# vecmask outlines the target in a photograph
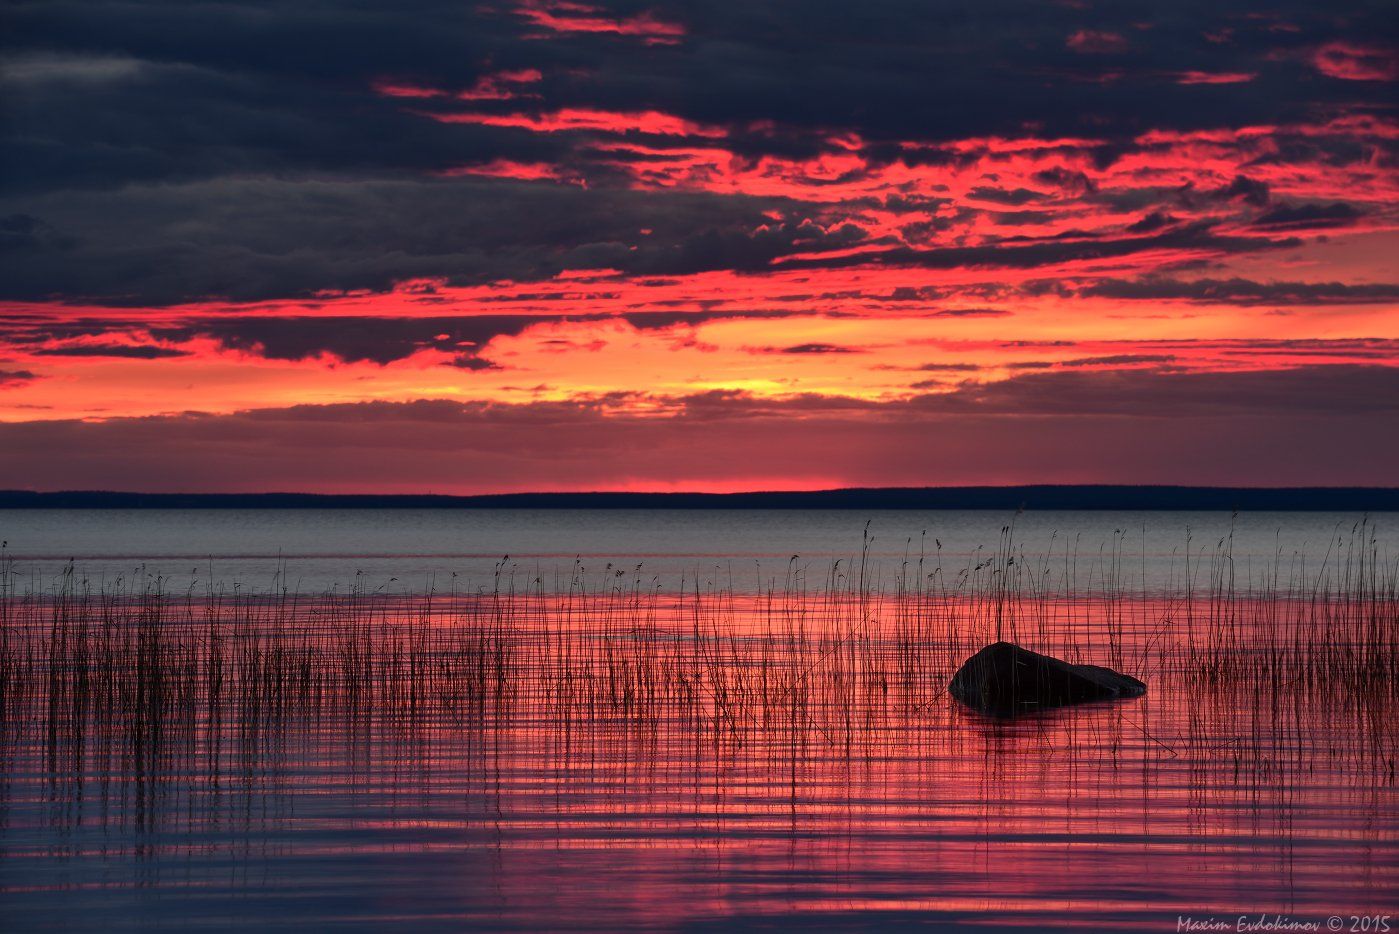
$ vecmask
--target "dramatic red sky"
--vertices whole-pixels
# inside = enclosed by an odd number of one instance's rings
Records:
[[[729,489],[1052,482],[1391,485],[1399,481],[1399,124],[1395,17],[1389,3],[980,3],[960,9],[917,2],[577,3],[108,3],[46,0],[8,4],[0,67],[0,488],[491,492],[548,489]]]

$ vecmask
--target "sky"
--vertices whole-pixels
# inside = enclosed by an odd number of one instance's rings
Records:
[[[1028,483],[1392,485],[1399,481],[1399,22],[1391,2],[928,2],[921,0],[326,2],[10,0],[0,18],[0,489],[486,493],[523,490],[730,490]]]

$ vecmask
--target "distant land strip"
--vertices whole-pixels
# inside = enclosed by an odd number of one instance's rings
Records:
[[[720,493],[668,492],[549,492],[476,495],[256,493],[154,493],[99,491],[0,491],[0,509],[268,509],[331,508],[335,509],[448,508],[483,509],[669,509],[1020,510],[1350,511],[1355,512],[1399,511],[1399,487],[1379,488],[1341,487],[1264,488],[1106,485],[1037,485],[905,488],[854,488],[829,490]]]

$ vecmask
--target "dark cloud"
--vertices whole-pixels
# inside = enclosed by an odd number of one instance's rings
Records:
[[[200,337],[212,338],[226,349],[253,353],[269,359],[300,360],[326,355],[348,362],[367,361],[383,365],[409,356],[422,349],[432,348],[473,358],[479,349],[496,337],[516,335],[535,325],[562,319],[521,315],[485,315],[472,317],[393,318],[340,316],[271,317],[249,316],[196,320],[171,328],[152,328],[153,335],[165,341],[184,342]]]
[[[531,327],[568,322],[596,322],[617,318],[640,330],[661,329],[722,319],[779,317],[782,313],[733,311],[729,312],[641,312],[618,316],[602,313],[574,315],[527,315],[517,314],[415,317],[313,316],[282,317],[249,315],[191,320],[172,327],[153,327],[149,332],[158,339],[178,343],[201,337],[212,338],[226,349],[253,353],[269,359],[300,360],[326,355],[348,362],[367,361],[383,365],[409,356],[423,349],[433,349],[457,355],[456,365],[469,369],[488,369],[494,365],[479,359],[480,352],[495,338],[519,335]]]
[[[1247,305],[1266,304],[1298,305],[1383,303],[1399,300],[1399,284],[1345,284],[1337,282],[1258,282],[1240,278],[1183,280],[1156,277],[1132,280],[1107,279],[1085,286],[1077,292],[1082,295],[1135,300],[1183,300],[1210,303],[1223,303]]]
[[[1177,356],[1165,354],[1119,354],[1093,357],[1087,357],[1061,361],[1057,365],[1065,367],[1095,367],[1124,366],[1150,364],[1168,364],[1177,360]]]
[[[1045,197],[1042,193],[1022,188],[1007,190],[985,187],[972,188],[968,193],[969,197],[975,199],[1016,206],[1043,199]]]
[[[78,317],[64,319],[59,314],[37,313],[0,314],[0,354],[11,353],[41,357],[119,357],[137,359],[154,359],[187,355],[185,350],[156,345],[148,324],[135,319]],[[119,333],[129,339],[120,343],[112,341],[92,341],[96,337],[109,336]]]
[[[1384,364],[1399,359],[1399,340],[1379,338],[1323,339],[1304,339],[1241,339],[1213,342],[1206,345],[1217,348],[1223,355],[1250,358],[1289,357],[1343,357],[1357,360],[1369,358]],[[1159,342],[1170,346],[1173,342]]]
[[[926,363],[917,367],[917,370],[927,372],[975,372],[981,368],[976,364],[956,363]]]
[[[943,318],[988,318],[1011,317],[1014,313],[1006,309],[992,308],[952,308],[948,309],[940,309],[926,313],[924,317]]]
[[[860,352],[859,348],[854,348],[828,343],[813,342],[783,347],[770,347],[756,348],[754,352],[802,355],[847,354]]]
[[[563,402],[511,405],[433,401],[307,406],[232,414],[0,424],[0,487],[240,492],[272,489],[479,492],[549,488],[590,489],[742,479],[758,486],[810,481],[841,485],[907,485],[1038,482],[1190,483],[1236,485],[1388,485],[1399,449],[1399,370],[1381,367],[1309,367],[1283,371],[1195,374],[1143,371],[1054,371],[883,404],[813,395],[775,401],[727,391],[654,401],[670,414],[627,415],[624,404],[645,398],[634,392]]]
[[[759,269],[788,252],[808,254],[857,243],[864,234],[851,224],[828,230],[803,217],[803,209],[774,198],[603,190],[474,179],[330,181],[230,179],[181,185],[135,186],[114,191],[50,193],[31,202],[36,217],[25,216],[24,248],[0,251],[0,299],[39,300],[56,297],[135,305],[158,305],[214,299],[252,300],[310,296],[323,290],[384,290],[405,279],[443,278],[454,284],[548,277],[570,268],[612,268],[643,275],[674,275],[722,268]],[[774,222],[768,211],[793,211],[791,222]],[[57,231],[40,240],[33,230]]]
[[[663,276],[718,270],[839,267],[873,262],[945,269],[966,266],[1025,268],[1166,249],[1248,252],[1297,245],[1294,237],[1243,237],[1214,233],[1206,223],[1185,224],[1145,237],[1112,238],[1083,235],[1036,242],[1005,241],[986,245],[921,249],[898,246],[854,255],[821,256],[863,242],[866,233],[853,223],[824,227],[804,215],[808,209],[779,198],[582,188],[473,179],[344,182],[231,179],[178,186],[136,186],[108,192],[60,192],[39,197],[21,223],[24,247],[0,252],[0,297],[16,300],[79,299],[115,304],[158,305],[216,299],[253,300],[312,296],[324,290],[385,290],[406,279],[440,278],[458,286],[508,278],[530,280],[577,268],[613,268],[632,275]],[[774,223],[772,212],[792,218]]]
[[[264,0],[195,5],[140,1],[117,5],[88,0],[11,3],[7,9],[7,106],[14,128],[10,168],[22,169],[17,185],[63,185],[202,178],[235,172],[368,172],[424,170],[503,156],[529,161],[558,151],[566,142],[515,131],[436,124],[405,113],[399,100],[375,98],[368,89],[380,79],[461,92],[492,72],[536,67],[543,75],[535,90],[553,105],[632,111],[652,109],[735,128],[741,149],[794,155],[811,149],[816,132],[844,127],[876,141],[1012,135],[1033,124],[1048,136],[1130,137],[1151,126],[1191,128],[1284,123],[1339,102],[1386,106],[1384,82],[1319,82],[1307,52],[1330,40],[1369,46],[1395,32],[1383,3],[1350,4],[1342,11],[1291,1],[1276,8],[1278,21],[1266,21],[1244,4],[1027,5],[1017,0],[989,0],[972,8],[932,8],[915,0],[864,3],[858,18],[837,0],[777,0],[725,5],[689,1],[597,4],[617,19],[643,10],[683,26],[687,35],[676,45],[651,49],[616,35],[578,33],[546,35],[504,5],[459,4],[444,0],[287,6]],[[1161,76],[1185,73],[1256,73],[1247,83],[1182,85]],[[1203,34],[1225,31],[1229,42],[1208,43]]]
[[[703,312],[642,312],[624,313],[617,316],[639,330],[664,329],[680,325],[694,326],[713,320],[736,319],[780,319],[794,316],[797,312],[770,310],[724,310]]]
[[[1036,181],[1051,186],[1064,194],[1071,195],[1081,195],[1090,193],[1096,190],[1096,185],[1084,172],[1060,167],[1037,171],[1033,176]],[[1113,160],[1125,150],[1113,153]]]
[[[1257,252],[1300,246],[1303,241],[1294,237],[1246,237],[1215,233],[1208,222],[1198,222],[1148,237],[1099,237],[1073,232],[1069,236],[1048,240],[1024,242],[1023,238],[1012,238],[990,245],[923,249],[896,247],[881,252],[816,258],[801,258],[774,263],[777,268],[836,268],[875,263],[943,269],[970,267],[1029,269],[1081,260],[1120,257],[1162,249],[1197,249],[1228,254]]]
[[[0,350],[41,357],[109,357],[151,359],[186,356],[192,351],[177,346],[201,338],[213,339],[221,348],[281,360],[303,360],[325,356],[345,362],[390,363],[429,348],[452,354],[452,364],[465,369],[488,369],[496,366],[478,355],[496,337],[519,335],[532,326],[573,322],[621,321],[638,330],[661,330],[677,327],[695,327],[711,321],[742,318],[764,320],[791,317],[793,312],[762,310],[718,310],[712,311],[564,314],[441,315],[414,317],[323,315],[284,316],[251,314],[213,317],[183,317],[172,322],[154,323],[141,318],[77,319],[65,321],[37,315],[0,315]],[[127,335],[133,343],[93,343],[89,338],[117,332]]]
[[[866,159],[932,167],[977,157],[937,146],[948,141],[1031,136],[1091,139],[1099,166],[1133,152],[1142,131],[1279,126],[1338,113],[1393,113],[1386,81],[1320,81],[1311,60],[1317,48],[1378,48],[1395,36],[1394,18],[1381,2],[1334,10],[1289,0],[1263,16],[1239,3],[1036,5],[1000,0],[947,10],[912,0],[877,0],[855,16],[838,0],[770,0],[728,5],[686,0],[601,3],[598,15],[624,21],[645,13],[685,30],[675,45],[646,46],[633,37],[583,32],[547,33],[506,5],[438,1],[284,4],[255,0],[210,4],[46,0],[8,4],[3,49],[3,118],[0,122],[0,298],[145,304],[296,297],[326,290],[382,289],[405,279],[440,276],[461,284],[495,278],[546,279],[563,269],[607,266],[640,275],[763,269],[793,254],[815,255],[866,241],[859,224],[829,225],[816,208],[776,198],[622,191],[591,130],[550,132],[426,119],[422,112],[540,113],[571,109],[627,115],[654,111],[727,131],[726,146],[741,160],[770,155],[799,160],[843,149],[831,139],[859,135]],[[1124,246],[1054,245],[884,255],[937,268],[966,263],[1020,267],[1093,255],[1123,255]],[[1279,133],[1272,159],[1366,165],[1395,158],[1395,141]],[[1056,166],[1033,176],[1047,191],[980,184],[971,197],[1014,207],[1093,192],[1093,181],[1075,168]],[[499,162],[556,167],[566,176],[584,166],[601,183],[588,187],[479,178],[431,179],[432,173]],[[463,101],[454,97],[497,72],[537,70],[526,99]],[[1278,208],[1258,219],[1266,230],[1345,222],[1335,206]],[[1266,183],[1241,175],[1211,195],[1261,209],[1270,202]],[[1254,74],[1247,82],[1181,84],[1166,75]],[[442,96],[410,100],[377,93],[386,84],[442,90]],[[950,222],[941,216],[907,226],[909,240],[923,242]],[[1246,238],[1202,237],[1187,245],[1230,251],[1249,249]],[[632,117],[618,124],[633,143],[657,143]],[[1161,233],[1165,215],[1147,214],[1130,232]],[[1002,211],[1002,224],[1032,223],[1049,215]],[[813,191],[833,182],[812,176]]]
[[[94,345],[77,345],[34,349],[29,352],[37,356],[72,357],[105,357],[139,359],[155,359],[188,356],[188,352],[173,348],[150,345],[131,345],[98,344]]]
[[[1025,210],[1023,211],[999,212],[989,212],[988,216],[994,224],[1001,226],[1016,226],[1044,224],[1054,221],[1059,216],[1054,212]]]
[[[35,373],[25,370],[8,370],[0,369],[0,388],[5,388],[22,385],[38,378]]]
[[[904,286],[895,289],[885,297],[885,301],[898,302],[928,302],[941,298],[944,294],[943,290],[934,286],[908,287]]]
[[[1229,185],[1209,194],[1214,198],[1220,200],[1239,200],[1256,207],[1265,207],[1270,201],[1270,189],[1266,183],[1240,175],[1235,177]]]
[[[1348,365],[1320,365],[1287,369],[1185,373],[1162,372],[1152,369],[1067,370],[1032,374],[998,382],[965,384],[954,394],[925,396],[913,403],[918,409],[943,413],[1022,415],[1118,415],[1136,418],[1170,420],[1244,413],[1283,415],[1326,414],[1369,415],[1379,423],[1399,422],[1399,367]]]
[[[1177,222],[1177,219],[1161,211],[1153,211],[1130,225],[1125,229],[1130,233],[1150,233],[1169,226]]]
[[[26,214],[18,213],[0,217],[0,255],[9,254],[29,254],[44,249],[60,251],[70,248],[73,244],[72,239],[59,234],[48,225],[39,219]]]
[[[1347,203],[1334,202],[1329,204],[1279,205],[1260,215],[1254,221],[1255,226],[1275,229],[1343,226],[1354,222],[1364,216],[1364,212]]]

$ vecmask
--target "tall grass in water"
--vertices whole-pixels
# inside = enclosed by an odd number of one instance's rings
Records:
[[[211,794],[228,782],[266,780],[293,743],[330,732],[345,739],[352,758],[391,742],[394,764],[426,767],[443,736],[467,745],[482,775],[521,744],[540,751],[562,779],[601,766],[700,773],[711,763],[739,757],[789,781],[794,805],[807,764],[816,756],[856,763],[945,738],[948,719],[964,717],[947,699],[944,686],[961,659],[998,637],[1064,657],[1123,668],[1150,682],[1149,705],[1164,691],[1190,697],[1188,728],[1179,735],[1147,737],[1165,755],[1216,744],[1230,716],[1249,726],[1226,743],[1237,781],[1261,780],[1257,771],[1301,766],[1282,761],[1280,734],[1302,735],[1309,717],[1345,717],[1364,742],[1344,751],[1352,775],[1393,784],[1396,735],[1391,711],[1399,692],[1399,568],[1382,557],[1368,525],[1337,538],[1318,562],[1278,553],[1265,567],[1239,566],[1229,537],[1199,549],[1188,541],[1180,578],[1158,594],[1130,586],[1125,532],[1085,557],[1074,542],[1028,557],[1007,526],[995,547],[953,562],[935,537],[911,541],[890,578],[871,557],[868,531],[860,555],[836,562],[817,576],[796,556],[754,594],[736,593],[722,567],[667,590],[642,567],[589,570],[579,561],[550,588],[504,559],[483,587],[391,595],[358,582],[346,592],[304,598],[278,587],[259,593],[191,586],[180,592],[158,577],[94,587],[72,566],[48,589],[20,588],[9,556],[0,557],[0,769],[21,749],[41,749],[59,816],[82,808],[82,787],[96,775],[104,792],[113,782],[138,827],[171,816],[167,777],[197,775]]]

